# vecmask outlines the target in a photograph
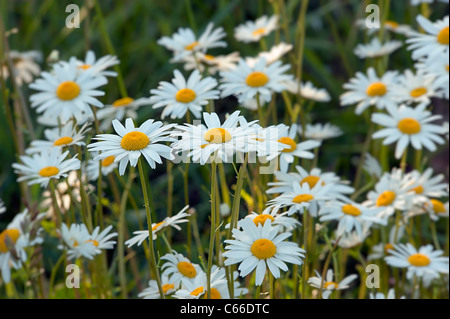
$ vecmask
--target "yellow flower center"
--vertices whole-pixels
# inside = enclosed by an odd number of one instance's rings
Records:
[[[417,98],[427,93],[427,89],[424,87],[421,87],[413,89],[410,93],[411,97],[416,98]]]
[[[379,196],[376,202],[376,204],[378,207],[383,206],[387,206],[393,203],[396,197],[396,193],[391,191],[385,191]]]
[[[14,244],[15,244],[17,240],[20,235],[20,231],[18,229],[12,228],[10,229],[6,229],[0,233],[0,253],[4,253],[8,252],[8,248],[6,244],[6,237],[8,237],[10,241]]]
[[[163,286],[162,284],[162,289],[164,294],[168,294],[167,293],[170,289],[174,289],[174,284],[164,284]]]
[[[412,255],[408,258],[408,262],[412,265],[418,267],[423,267],[429,265],[431,261],[427,256],[423,254],[418,253],[413,255]]]
[[[110,156],[106,157],[106,158],[102,160],[101,164],[103,167],[107,167],[111,165],[114,161],[115,160],[115,156]]]
[[[59,173],[59,169],[57,167],[51,166],[50,166],[42,168],[39,172],[39,175],[42,177],[49,177],[54,176]]]
[[[78,84],[72,81],[65,81],[67,82],[62,82],[58,87],[56,91],[56,94],[59,99],[66,101],[72,100],[76,98],[80,93],[80,88]]]
[[[293,203],[295,203],[300,204],[304,202],[308,202],[314,199],[314,196],[309,194],[300,194],[302,195],[298,195],[293,199]]]
[[[186,46],[185,45],[185,50],[190,51],[192,51],[199,43],[200,42],[196,41],[192,43]]]
[[[291,147],[287,148],[286,148],[281,151],[283,152],[292,152],[296,150],[297,146],[296,142],[291,138],[289,137],[283,137],[278,140],[278,142],[285,144]]]
[[[268,214],[263,214],[256,216],[253,220],[253,221],[257,227],[258,225],[259,224],[264,225],[264,224],[267,219],[271,220],[272,224],[274,221],[274,217]]]
[[[164,222],[163,220],[162,222],[160,222],[156,224],[152,227],[152,231],[154,231],[158,229]]]
[[[385,84],[380,82],[375,82],[377,83],[372,83],[372,84],[368,86],[366,91],[367,95],[371,96],[372,97],[379,96],[383,96],[387,93],[387,89]]]
[[[276,252],[276,247],[274,243],[270,240],[262,238],[257,240],[252,244],[251,248],[251,252],[253,255],[259,259],[266,259],[270,258],[274,256]]]
[[[215,128],[208,130],[204,135],[204,139],[210,143],[216,144],[220,144],[229,142],[232,138],[231,134],[226,130],[222,128]]]
[[[438,33],[437,39],[438,43],[442,44],[443,45],[449,45],[449,26],[448,26],[444,28]]]
[[[196,93],[192,90],[187,88],[186,88],[179,90],[176,94],[176,100],[181,103],[189,103],[193,101],[196,97]]]
[[[254,36],[258,36],[264,34],[266,30],[265,28],[260,28],[252,32],[253,37]]]
[[[62,146],[67,145],[73,142],[73,138],[66,136],[68,137],[62,137],[57,140],[54,142],[54,146]]]
[[[219,291],[215,288],[211,288],[211,299],[221,299],[221,295]],[[204,294],[203,299],[207,299],[207,293],[205,293],[205,296]]]
[[[412,188],[412,191],[416,193],[417,194],[421,194],[425,191],[424,190],[423,186],[419,185],[419,186]]]
[[[88,69],[92,66],[88,64],[84,64],[77,67],[80,69],[87,70]]]
[[[307,183],[311,189],[314,188],[317,183],[320,179],[320,177],[311,175],[306,177],[299,183],[302,185],[305,183]],[[325,185],[324,181],[323,183],[322,181],[322,186]]]
[[[213,55],[205,54],[204,57],[205,60],[211,61],[215,59],[215,57]]]
[[[135,151],[143,149],[150,143],[150,140],[148,136],[143,133],[138,131],[128,133],[122,138],[121,143],[121,147],[126,150],[129,151]]]
[[[402,133],[410,135],[416,134],[420,132],[421,130],[421,124],[416,120],[412,118],[405,118],[401,120],[400,120],[398,124],[398,128]]]
[[[198,287],[191,292],[190,295],[197,296],[203,293],[204,289],[204,288],[205,287],[201,286],[199,287]]]
[[[336,282],[332,282],[332,281],[330,282],[325,282],[324,284],[324,288],[327,289],[331,286],[334,285],[334,289],[337,289],[338,288],[338,284]]]
[[[342,207],[342,212],[345,214],[353,216],[357,216],[361,215],[361,211],[356,207],[352,205],[348,204],[347,204]]]
[[[94,240],[88,240],[85,242],[90,242],[91,243],[96,247],[98,247],[99,243],[98,241]]]
[[[113,102],[113,107],[121,107],[126,106],[133,102],[134,100],[134,99],[129,97],[126,97],[119,99]]]
[[[393,250],[394,248],[394,246],[392,244],[388,243],[384,246],[384,249],[386,255],[387,255],[391,254],[389,252],[389,250]]]
[[[246,79],[246,84],[251,87],[260,87],[265,85],[269,80],[268,76],[262,72],[253,72],[249,74]]]
[[[446,213],[446,211],[444,203],[438,200],[434,199],[432,199],[431,202],[434,212],[438,214],[441,213]]]
[[[182,261],[177,264],[177,268],[183,276],[190,278],[195,278],[196,274],[197,275],[195,267],[190,263],[188,262]]]
[[[390,27],[394,29],[395,29],[400,25],[397,22],[389,20],[387,20],[386,22],[385,20],[385,25]]]

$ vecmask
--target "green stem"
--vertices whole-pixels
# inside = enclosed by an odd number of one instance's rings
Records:
[[[212,262],[214,251],[214,243],[216,228],[216,168],[217,164],[213,158],[211,165],[211,221],[210,234],[209,251],[208,255],[207,276],[207,299],[211,299],[211,274]]]

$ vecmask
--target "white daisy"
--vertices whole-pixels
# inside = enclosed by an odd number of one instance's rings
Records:
[[[92,139],[100,141],[88,145],[88,151],[98,151],[102,152],[93,159],[96,160],[102,160],[110,156],[115,156],[114,162],[119,162],[119,174],[123,175],[129,161],[131,166],[135,167],[142,154],[153,170],[156,166],[156,163],[162,164],[161,157],[171,160],[173,159],[172,150],[169,146],[162,144],[164,142],[170,142],[174,140],[168,137],[169,131],[174,125],[169,125],[163,126],[163,123],[150,119],[146,121],[138,128],[135,127],[132,119],[127,118],[125,122],[125,127],[117,120],[113,120],[112,124],[117,134],[103,134],[97,135]]]
[[[368,152],[365,157],[363,167],[364,169],[369,175],[378,179],[382,176],[383,172],[381,165],[377,159],[370,154]]]
[[[429,111],[425,110],[427,105],[423,103],[414,108],[403,105],[399,107],[389,105],[387,108],[388,114],[380,113],[372,114],[372,121],[375,123],[385,127],[371,135],[375,139],[384,138],[383,145],[388,145],[397,142],[395,156],[398,160],[406,150],[410,143],[415,150],[420,150],[424,147],[431,152],[437,151],[436,144],[444,144],[445,140],[440,135],[445,134],[444,127],[429,123],[442,117],[439,115],[434,115]]]
[[[117,57],[112,55],[107,55],[100,58],[96,59],[95,53],[93,51],[89,50],[86,55],[84,60],[80,60],[73,58],[74,59],[79,71],[90,70],[94,75],[98,76],[113,77],[117,76],[117,72],[105,70],[111,67],[120,63]]]
[[[399,101],[409,104],[414,103],[424,103],[428,106],[431,102],[431,99],[435,97],[441,97],[440,90],[440,84],[435,82],[435,78],[420,71],[415,74],[410,70],[406,70],[403,75],[400,76],[398,85],[396,88],[398,95]]]
[[[445,176],[441,174],[434,176],[433,175],[434,170],[432,168],[428,168],[423,172],[415,170],[412,171],[408,174],[413,182],[413,186],[410,190],[414,192],[417,196],[415,196],[415,202],[423,202],[430,198],[448,197],[448,183],[444,182]]]
[[[189,110],[196,118],[200,118],[203,107],[211,101],[219,98],[219,91],[214,89],[218,83],[214,78],[210,77],[202,78],[198,70],[194,70],[187,80],[186,80],[179,70],[175,70],[172,83],[166,82],[160,82],[158,88],[150,91],[152,95],[150,99],[154,109],[165,107],[161,115],[163,120],[168,114],[172,119],[179,118],[183,118]]]
[[[339,137],[343,134],[342,130],[337,126],[330,123],[321,124],[320,122],[315,124],[307,124],[305,130],[305,138],[315,140],[322,141],[328,139]],[[303,132],[301,125],[299,126],[298,131],[301,136]]]
[[[58,245],[58,249],[63,250],[67,250],[67,255],[68,259],[72,260],[83,257],[92,260],[95,256],[101,252],[94,244],[91,240],[91,236],[85,224],[71,224],[69,228],[66,224],[62,223],[60,231],[59,229],[58,232],[61,236],[63,243]]]
[[[392,288],[390,288],[386,296],[385,294],[380,292],[376,293],[369,293],[370,299],[396,299],[395,293],[395,289]],[[403,296],[398,299],[405,299],[405,296]]]
[[[280,42],[280,43],[274,46],[267,52],[260,52],[255,58],[251,57],[248,57],[245,59],[247,63],[250,67],[252,67],[257,63],[259,59],[264,58],[266,62],[267,66],[281,59],[282,57],[293,49],[293,45],[284,43],[285,42]]]
[[[369,68],[366,75],[360,72],[356,73],[355,78],[353,78],[347,83],[343,87],[348,90],[340,96],[341,105],[345,106],[357,103],[355,113],[359,115],[363,113],[369,106],[374,105],[380,110],[384,109],[389,106],[393,107],[397,105],[397,93],[393,89],[398,80],[398,73],[395,71],[388,71],[380,77],[377,75],[374,68]]]
[[[384,23],[384,30],[387,31],[402,35],[407,35],[414,30],[412,28],[409,24],[401,24],[393,20],[386,20]],[[356,25],[360,27],[362,29],[367,32],[368,35],[372,35],[375,33],[379,32],[379,28],[367,28],[366,21],[366,19],[360,19],[356,21]]]
[[[405,224],[401,220],[399,226],[392,226],[389,232],[389,236],[388,240],[384,242],[380,242],[379,244],[373,245],[370,248],[370,252],[367,257],[369,261],[381,259],[386,256],[390,255],[390,251],[393,249],[395,244],[401,241],[405,233]]]
[[[279,213],[270,209],[266,209],[260,214],[253,212],[246,216],[237,223],[237,228],[242,228],[241,224],[243,220],[248,219],[253,221],[257,225],[263,225],[268,220],[270,220],[272,225],[276,226],[280,225],[279,232],[288,232],[292,231],[297,227],[301,225],[297,219],[291,217],[287,217],[288,212]],[[229,229],[229,224],[225,227]]]
[[[319,102],[327,102],[331,101],[330,95],[326,89],[322,88],[316,88],[309,80],[305,83],[299,83],[298,79],[293,79],[284,83],[286,86],[287,91],[295,95],[300,94],[303,98],[314,101]]]
[[[95,227],[91,234],[90,233],[90,238],[88,241],[92,243],[97,249],[112,249],[114,248],[114,244],[116,244],[116,241],[112,240],[111,239],[118,236],[118,232],[109,233],[113,227],[113,226],[109,225],[104,229],[100,232],[100,228],[99,226]]]
[[[255,285],[259,286],[262,284],[266,271],[267,266],[275,279],[280,277],[280,269],[287,272],[288,268],[285,262],[301,265],[306,251],[298,247],[297,244],[283,241],[292,234],[288,232],[279,234],[279,226],[272,226],[271,222],[267,221],[262,225],[256,226],[254,222],[248,219],[241,222],[242,230],[236,229],[232,229],[232,235],[234,239],[224,241],[227,245],[225,247],[226,252],[222,254],[226,259],[224,263],[226,267],[233,264],[241,263],[238,268],[241,277],[244,277],[256,269],[255,278]]]
[[[435,86],[439,87],[440,89],[441,96],[448,100],[450,95],[449,90],[449,55],[444,53],[438,55],[431,60],[421,59],[419,62],[415,64],[415,68],[420,72],[424,74],[427,81],[431,78]]]
[[[316,276],[308,279],[308,284],[315,288],[322,289],[322,299],[328,299],[331,294],[334,290],[342,290],[350,288],[350,283],[357,279],[358,277],[355,273],[346,277],[338,283],[333,280],[334,275],[332,269],[328,269],[327,273],[325,278],[321,278],[323,277],[315,270]]]
[[[44,116],[56,120],[59,118],[62,122],[66,122],[74,117],[79,122],[86,116],[94,116],[90,107],[103,107],[103,103],[99,101],[96,97],[104,95],[104,91],[96,90],[107,83],[107,79],[102,76],[96,76],[91,71],[87,71],[80,73],[77,72],[77,66],[73,61],[64,65],[55,65],[52,73],[46,72],[42,72],[40,78],[31,83],[29,87],[40,92],[30,95],[31,107],[36,108],[37,113],[43,113]]]
[[[254,21],[248,21],[236,27],[234,31],[234,37],[239,41],[246,43],[253,42],[257,42],[265,36],[269,34],[273,31],[278,28],[278,16],[274,15],[270,17],[265,15],[260,17]]]
[[[407,268],[406,278],[410,280],[417,276],[419,278],[425,277],[432,278],[440,278],[440,274],[449,274],[449,257],[441,256],[445,253],[441,250],[434,250],[432,245],[426,245],[416,249],[412,244],[408,243],[406,244],[400,244],[394,245],[394,248],[390,252],[391,255],[384,258],[387,264],[393,267],[402,268]]]
[[[355,55],[356,55],[361,59],[370,58],[374,58],[383,56],[388,55],[392,53],[398,49],[403,45],[401,41],[393,40],[386,42],[382,44],[378,37],[374,37],[369,43],[365,44],[358,44],[354,50]]]
[[[180,299],[207,299],[207,278],[206,273],[200,272],[193,280],[187,281],[186,280],[182,282],[182,287],[175,293],[174,297]],[[215,267],[211,274],[210,283],[211,291],[210,293],[211,299],[230,299],[228,288],[228,285],[224,268]]]
[[[138,294],[139,299],[140,298],[147,299],[160,299],[161,295],[156,280],[150,280],[148,284],[148,287]],[[179,287],[179,285],[175,285],[169,278],[166,274],[161,276],[161,281],[162,289],[164,293],[165,296],[169,296],[173,294]]]
[[[358,246],[365,242],[365,241],[370,235],[371,234],[370,229],[371,223],[367,223],[363,222],[362,225],[362,230],[360,235],[358,231],[354,230],[348,233],[344,232],[339,239],[338,243],[336,238],[336,240],[331,240],[332,244],[336,244],[340,247],[348,249],[351,248]]]
[[[251,150],[252,151],[256,151],[258,158],[265,158],[266,161],[270,161],[279,156],[284,149],[290,149],[289,145],[281,143],[280,139],[281,135],[279,134],[286,134],[285,132],[288,127],[283,124],[275,125],[264,128],[259,125],[255,123],[255,124],[251,126],[255,129],[256,134],[255,138],[256,142]]]
[[[229,54],[224,55],[220,55],[214,56],[210,54],[206,54],[199,52],[194,56],[190,55],[183,57],[184,69],[188,71],[197,69],[200,73],[207,71],[208,74],[213,75],[221,71],[229,71],[235,69],[240,58],[239,52],[233,52]]]
[[[89,159],[87,163],[86,169],[86,173],[87,177],[90,181],[94,181],[98,180],[100,171],[101,170],[102,175],[105,176],[109,175],[112,172],[118,167],[118,162],[115,161],[115,156],[112,155],[100,160]],[[92,156],[95,158],[100,153],[96,152],[92,152]]]
[[[38,51],[32,51],[20,52],[13,50],[11,50],[8,57],[12,64],[13,69],[14,77],[16,84],[20,86],[25,83],[29,83],[33,81],[33,78],[39,74],[41,70],[38,63],[42,61],[42,53]],[[6,80],[9,76],[9,69],[6,63],[1,66],[3,76]]]
[[[424,207],[424,208],[428,213],[430,217],[433,221],[438,221],[440,217],[441,218],[448,218],[449,216],[449,203],[448,201],[444,203],[444,202],[437,199],[430,199],[429,201],[425,202]]]
[[[167,261],[161,266],[162,272],[162,276],[166,275],[170,277],[170,281],[177,287],[181,282],[189,282],[195,278],[202,272],[201,268],[199,265],[191,263],[192,262],[181,254],[179,254],[175,251],[172,251],[172,253],[169,253],[161,257],[161,260]]]
[[[75,154],[73,158],[65,160],[70,151],[63,152],[62,154],[59,148],[52,148],[48,150],[28,156],[20,156],[20,159],[23,164],[15,163],[11,164],[16,174],[21,176],[16,180],[19,182],[24,181],[28,181],[28,185],[39,184],[45,188],[51,179],[58,179],[67,177],[68,173],[71,171],[80,169],[80,161]]]

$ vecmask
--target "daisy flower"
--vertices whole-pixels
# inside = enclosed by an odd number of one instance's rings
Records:
[[[49,150],[34,154],[30,156],[20,156],[20,159],[23,164],[15,163],[11,164],[16,174],[21,176],[16,180],[19,182],[24,181],[28,181],[28,185],[39,184],[45,188],[51,179],[58,179],[67,177],[68,173],[71,171],[80,169],[80,160],[76,158],[77,155],[70,159],[66,159],[69,151],[63,153],[57,148],[51,148]]]
[[[415,108],[408,107],[402,104],[400,107],[392,106],[387,107],[388,114],[380,113],[372,114],[371,120],[375,123],[385,127],[371,135],[375,139],[384,138],[383,145],[388,145],[396,142],[395,158],[399,159],[406,150],[410,143],[415,150],[420,150],[424,147],[431,152],[437,151],[436,144],[444,144],[445,140],[440,135],[445,134],[444,127],[429,123],[442,117],[439,115],[434,115],[429,111],[426,110],[426,104],[422,103]]]
[[[160,142],[169,142],[173,141],[169,136],[169,130],[175,125],[169,125],[163,126],[162,122],[156,122],[152,119],[145,121],[142,125],[137,128],[135,127],[132,119],[127,118],[125,122],[125,127],[117,120],[113,120],[112,124],[117,135],[113,134],[103,134],[97,135],[92,139],[100,141],[88,145],[88,150],[102,152],[93,159],[95,160],[103,160],[110,156],[114,156],[114,162],[119,162],[119,174],[123,176],[128,163],[133,167],[135,167],[141,155],[142,155],[153,169],[156,167],[156,163],[161,164],[162,162],[161,157],[171,160],[173,159],[172,150],[169,146],[163,144]]]
[[[289,52],[293,49],[293,45],[284,43],[285,42],[282,42],[274,46],[267,52],[260,52],[257,57],[253,58],[252,57],[248,57],[245,59],[247,63],[250,67],[252,67],[257,63],[259,59],[264,58],[266,62],[267,65],[269,65],[280,59]]]
[[[393,40],[386,42],[382,44],[378,37],[374,37],[369,43],[365,44],[358,44],[354,50],[355,55],[356,55],[361,59],[370,58],[374,58],[383,56],[388,55],[392,53],[398,49],[403,45],[401,41]]]
[[[387,31],[406,36],[407,35],[411,32],[413,31],[413,30],[410,25],[406,24],[401,24],[393,20],[386,20],[384,24],[384,30]],[[366,23],[366,19],[360,19],[356,21],[356,25],[358,26],[365,31],[367,31],[367,35],[372,35],[377,32],[379,32],[379,28],[367,28]]]
[[[203,113],[203,118],[206,125],[196,125],[186,124],[183,126],[177,126],[178,131],[174,131],[172,137],[182,137],[172,145],[172,149],[181,152],[189,151],[187,156],[192,158],[194,162],[199,162],[203,165],[213,156],[212,160],[220,159],[224,162],[229,162],[236,152],[245,152],[256,143],[254,129],[250,127],[249,123],[241,125],[240,122],[241,117],[239,110],[231,114],[222,125],[219,118],[216,113]]]
[[[393,107],[397,105],[397,94],[393,89],[398,80],[398,73],[395,71],[388,71],[380,77],[377,76],[375,69],[371,67],[367,71],[367,75],[360,72],[356,73],[355,77],[351,79],[349,83],[344,84],[344,88],[348,90],[340,96],[341,105],[345,106],[357,103],[355,113],[358,115],[362,114],[370,105],[375,105],[377,109],[382,110],[389,106]]]
[[[221,72],[222,82],[220,88],[222,91],[221,96],[226,97],[232,95],[236,96],[240,104],[255,97],[260,98],[262,102],[270,102],[272,98],[272,93],[283,91],[286,87],[283,83],[292,79],[292,76],[284,73],[292,67],[289,65],[282,65],[282,61],[276,61],[270,65],[267,65],[265,58],[260,58],[254,66],[250,66],[242,59],[240,59],[237,68],[228,72]]]
[[[449,201],[445,202],[445,203],[437,199],[430,199],[429,201],[425,202],[424,207],[424,209],[428,212],[430,217],[433,221],[438,221],[440,217],[441,218],[448,218],[449,216]]]
[[[186,80],[179,70],[174,70],[174,78],[171,83],[167,82],[160,82],[158,88],[150,91],[152,95],[150,101],[154,109],[165,107],[161,115],[163,120],[168,114],[172,119],[179,118],[183,118],[189,110],[196,118],[200,118],[203,107],[208,104],[210,100],[214,100],[219,98],[219,91],[214,89],[218,83],[214,78],[210,77],[202,78],[198,70],[193,71],[187,80]]]
[[[214,23],[209,23],[203,33],[198,38],[190,28],[179,28],[175,34],[171,37],[164,36],[157,41],[158,44],[163,46],[174,53],[174,57],[172,61],[179,62],[186,56],[190,55],[194,55],[198,52],[205,53],[208,49],[220,47],[226,47],[226,43],[220,40],[227,35],[221,27],[214,29]]]
[[[94,116],[90,106],[102,108],[103,104],[96,97],[105,95],[103,91],[98,90],[99,87],[104,85],[108,82],[105,77],[96,75],[90,71],[79,73],[77,71],[77,65],[72,61],[67,64],[61,65],[54,65],[53,72],[42,72],[40,78],[31,83],[29,87],[40,92],[30,95],[31,107],[36,108],[37,113],[43,113],[44,116],[54,119],[59,119],[64,123],[74,117],[79,123],[83,118],[83,116]]]
[[[39,64],[36,62],[41,62],[42,58],[42,53],[38,51],[33,51],[19,52],[14,50],[10,50],[8,56],[12,64],[15,82],[19,87],[25,83],[29,83],[33,81],[34,76],[38,76],[41,70]],[[9,69],[6,63],[1,66],[3,76],[6,80],[9,76]]]
[[[80,146],[84,146],[86,144],[84,142],[85,134],[88,130],[88,123],[84,124],[81,128],[74,127],[73,122],[69,122],[60,128],[47,129],[43,132],[47,140],[36,140],[31,142],[30,146],[25,150],[26,154],[33,154],[44,151],[48,151],[54,147],[62,149],[62,148],[74,145]]]
[[[331,294],[334,290],[341,290],[348,289],[351,283],[359,277],[355,274],[350,275],[344,278],[341,282],[337,283],[338,282],[333,281],[334,274],[332,269],[328,269],[325,279],[315,270],[316,276],[309,278],[308,283],[312,287],[322,289],[322,299],[328,299]]]
[[[264,225],[268,219],[274,227],[280,225],[281,227],[279,228],[280,232],[289,232],[302,224],[294,218],[285,216],[288,214],[287,212],[279,213],[270,209],[265,209],[261,214],[255,213],[257,212],[252,212],[246,216],[237,223],[237,228],[242,228],[241,224],[243,220],[249,219],[253,221],[257,227],[259,225]],[[225,227],[229,229],[229,224]]]
[[[285,149],[289,149],[291,147],[289,145],[281,143],[280,138],[280,134],[286,131],[287,126],[283,124],[274,125],[264,128],[259,125],[255,123],[255,124],[251,126],[255,129],[256,135],[254,139],[257,142],[251,146],[255,147],[251,151],[256,151],[258,158],[265,158],[266,161],[270,161],[279,156],[281,152]]]
[[[370,248],[370,252],[367,257],[367,260],[371,261],[374,260],[382,259],[386,256],[390,255],[390,251],[393,249],[395,244],[400,242],[404,236],[405,230],[405,224],[401,221],[398,227],[392,226],[389,232],[389,237],[387,242],[381,242],[378,244],[374,245]]]
[[[416,62],[415,67],[419,72],[424,74],[427,81],[429,81],[429,78],[433,79],[433,84],[439,88],[440,96],[448,100],[450,95],[449,90],[449,54],[442,53],[433,58],[431,61],[422,59],[417,63]]]
[[[424,73],[419,71],[415,74],[410,70],[406,70],[403,75],[399,76],[399,83],[396,89],[398,93],[399,102],[403,102],[408,104],[417,103],[417,104],[424,103],[429,106],[433,97],[441,97],[440,90],[440,84],[435,82],[435,78]]]
[[[345,232],[340,236],[342,237],[338,237],[339,241],[337,242],[337,240],[331,240],[332,244],[336,244],[336,241],[338,245],[338,246],[347,249],[355,247],[364,243],[366,239],[370,236],[371,232],[370,231],[371,223],[363,222],[361,223],[362,227],[361,235],[360,233],[359,235],[358,231],[354,230],[350,232]]]
[[[202,273],[201,267],[199,265],[191,263],[191,261],[187,258],[173,250],[172,253],[169,253],[161,257],[161,260],[167,261],[161,266],[162,272],[162,276],[166,275],[170,277],[170,281],[177,287],[182,282],[189,282],[195,278],[196,278],[198,274]]]
[[[249,21],[236,27],[234,31],[234,36],[238,41],[246,43],[252,42],[256,42],[269,34],[273,31],[278,28],[278,16],[274,15],[270,17],[264,15],[254,21]]]
[[[327,90],[322,88],[316,88],[312,83],[308,81],[305,83],[299,83],[298,79],[294,79],[285,82],[286,88],[287,91],[295,95],[300,94],[303,98],[314,101],[319,102],[328,102],[332,100]]]
[[[185,211],[190,207],[186,205],[179,213],[174,216],[170,217],[166,217],[163,221],[156,223],[152,223],[152,228],[153,240],[156,240],[158,232],[170,226],[174,228],[180,232],[181,228],[178,224],[189,222],[187,218],[190,214]],[[148,229],[143,231],[136,231],[132,233],[136,235],[124,243],[129,247],[131,247],[136,244],[139,246],[141,245],[143,241],[147,240],[149,237],[149,233]]]
[[[97,115],[97,119],[101,121],[99,129],[103,131],[110,129],[112,121],[115,119],[121,121],[125,118],[131,118],[136,121],[137,117],[137,110],[142,106],[151,104],[150,99],[145,97],[134,99],[130,97],[125,97],[114,101],[112,104],[105,105],[102,109],[98,110],[96,114]]]
[[[439,197],[448,196],[448,183],[444,182],[445,177],[442,173],[433,177],[433,172],[434,172],[432,168],[428,168],[423,172],[415,170],[411,171],[408,175],[409,175],[415,186],[409,190],[413,191],[417,196],[415,202],[423,202],[432,197],[439,198]]]
[[[115,156],[112,155],[100,160],[89,159],[87,163],[86,169],[86,173],[88,180],[93,181],[98,181],[100,169],[103,176],[106,176],[113,172],[118,166],[118,162],[115,161]],[[94,158],[100,154],[97,152],[92,152],[92,155]]]
[[[160,299],[161,297],[158,286],[156,280],[150,280],[148,284],[148,287],[138,294],[138,297],[144,299]],[[165,296],[169,296],[173,294],[179,287],[179,285],[176,286],[169,278],[166,274],[161,276],[161,281],[162,289],[164,293]]]
[[[111,55],[107,55],[97,59],[95,54],[93,51],[89,50],[86,55],[84,60],[80,60],[73,58],[74,59],[78,69],[80,71],[90,70],[95,76],[116,77],[117,73],[113,71],[105,70],[111,67],[119,64],[120,62],[116,56]]]
[[[382,176],[383,172],[381,165],[377,159],[371,155],[372,154],[367,153],[364,160],[363,167],[364,169],[369,175],[378,179]]]
[[[412,244],[408,243],[406,244],[396,244],[390,252],[391,255],[384,258],[387,264],[393,267],[400,268],[407,268],[406,278],[410,280],[416,277],[420,278],[424,277],[433,278],[440,278],[440,274],[449,274],[449,257],[442,256],[444,252],[441,250],[434,250],[432,245],[426,245],[416,249]]]
[[[425,56],[429,61],[440,54],[446,54],[448,57],[449,51],[449,16],[444,17],[444,18],[433,23],[429,20],[421,15],[417,15],[416,19],[420,27],[424,29],[426,33],[413,32],[409,34],[409,38],[405,42],[409,44],[408,49],[412,51],[412,58],[416,60]]]
[[[224,263],[227,266],[239,263],[240,276],[244,277],[256,269],[255,276],[255,285],[260,286],[263,281],[267,267],[275,278],[280,278],[280,269],[287,272],[288,268],[285,262],[301,265],[306,251],[300,248],[295,243],[283,241],[292,235],[288,232],[279,234],[279,226],[272,226],[271,222],[267,221],[262,225],[256,226],[253,221],[244,219],[241,224],[243,230],[235,229],[232,230],[232,235],[234,239],[224,241],[227,245],[225,247],[226,252],[222,254],[226,259]]]
[[[92,260],[99,252],[96,246],[91,241],[91,236],[85,224],[71,224],[69,228],[66,224],[62,223],[60,231],[59,229],[58,232],[61,236],[63,243],[58,245],[58,249],[63,250],[67,250],[68,259],[72,260],[83,257]]]
[[[376,293],[370,293],[369,295],[370,299],[396,299],[395,293],[395,289],[392,288],[390,288],[386,296],[385,294],[380,292]],[[405,296],[403,296],[398,299],[405,299]]]
[[[113,226],[110,225],[100,232],[100,228],[99,226],[95,227],[91,234],[90,233],[90,238],[88,241],[94,245],[97,249],[112,249],[114,248],[114,244],[116,244],[116,241],[112,240],[111,239],[118,236],[118,232],[108,233],[112,230]]]
[[[305,130],[305,138],[315,140],[322,141],[328,139],[339,137],[343,134],[342,130],[337,126],[330,123],[321,124],[320,122],[315,124],[307,124]],[[299,126],[298,131],[301,136],[303,132],[301,125]]]
[[[180,299],[207,299],[207,278],[206,273],[200,272],[193,280],[187,281],[182,281],[182,287],[175,293],[174,297]],[[211,299],[230,299],[227,280],[225,276],[225,269],[223,268],[215,267],[211,274],[210,284],[211,290]]]
[[[239,52],[233,52],[229,54],[224,55],[220,55],[214,56],[210,54],[206,54],[199,52],[194,56],[190,55],[183,57],[184,69],[188,71],[197,69],[198,71],[202,73],[206,71],[211,75],[213,75],[221,71],[229,71],[234,69],[237,67],[237,63],[240,59]]]

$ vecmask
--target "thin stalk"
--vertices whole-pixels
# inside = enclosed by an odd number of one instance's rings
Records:
[[[216,184],[217,180],[216,175],[216,168],[217,164],[213,158],[211,165],[211,219],[210,236],[207,271],[207,299],[211,299],[211,274],[212,262],[214,251],[214,243],[216,228]]]

